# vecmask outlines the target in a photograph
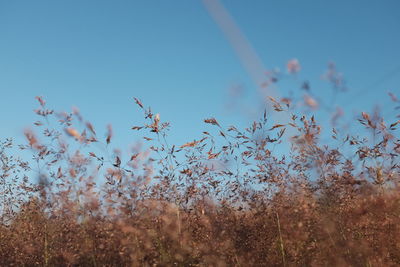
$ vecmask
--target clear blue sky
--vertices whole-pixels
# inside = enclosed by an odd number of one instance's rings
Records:
[[[226,110],[228,89],[238,83],[245,88],[248,101],[255,97],[256,89],[231,46],[205,8],[201,1],[176,0],[170,1],[88,1],[42,1],[12,1],[2,0],[0,4],[0,137],[20,137],[24,127],[36,120],[32,110],[37,106],[34,96],[42,94],[52,108],[69,111],[72,106],[77,106],[85,117],[93,122],[100,132],[106,124],[112,123],[119,141],[125,144],[135,142],[138,138],[130,127],[141,122],[141,115],[132,100],[133,95],[139,98],[172,124],[171,141],[180,144],[198,137],[205,127],[201,119],[213,116],[219,118],[224,125],[243,122],[245,117]],[[400,2],[396,0],[356,1],[244,1],[232,0],[222,2],[253,46],[267,68],[279,67],[283,70],[288,59],[297,58],[302,66],[301,77],[310,79],[314,90],[323,98],[330,97],[330,92],[320,78],[329,61],[334,61],[347,80],[350,91],[338,98],[338,104],[343,104],[348,114],[355,111],[370,110],[375,103],[380,104],[387,115],[394,117],[388,108],[387,90],[400,94],[400,71],[392,72],[400,66]]]

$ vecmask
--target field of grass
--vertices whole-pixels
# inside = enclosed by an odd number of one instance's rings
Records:
[[[144,123],[131,129],[144,137],[145,147],[133,149],[130,156],[112,148],[113,130],[109,125],[105,137],[76,110],[69,113],[59,113],[48,108],[43,98],[38,96],[39,108],[35,111],[41,119],[34,123],[34,128],[25,132],[27,143],[16,147],[12,140],[3,140],[0,147],[0,266],[394,266],[400,265],[400,215],[399,166],[400,142],[396,131],[397,122],[386,122],[377,114],[371,115],[363,112],[354,122],[364,129],[355,136],[333,129],[331,142],[325,143],[320,140],[320,126],[312,115],[304,116],[293,111],[287,99],[270,99],[276,113],[289,114],[290,121],[272,125],[266,113],[244,130],[232,126],[225,128],[214,118],[204,119],[206,129],[200,139],[177,145],[168,143],[168,123],[164,122],[138,99],[133,99],[144,115]],[[25,161],[9,151],[16,148],[32,154],[32,159]],[[274,150],[276,146],[287,144],[290,140],[292,145],[286,149]],[[392,100],[398,104],[396,97],[392,95]]]

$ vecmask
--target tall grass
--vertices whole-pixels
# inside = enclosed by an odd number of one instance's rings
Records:
[[[400,217],[399,162],[400,144],[396,130],[397,122],[385,123],[382,117],[361,113],[357,121],[366,129],[357,136],[352,136],[333,130],[332,142],[327,144],[319,141],[321,128],[313,116],[295,116],[287,99],[279,100],[271,99],[275,111],[291,113],[289,122],[271,125],[266,114],[247,129],[241,130],[233,126],[225,128],[213,117],[204,120],[210,129],[202,138],[179,145],[168,144],[168,123],[164,122],[138,99],[133,99],[144,114],[145,122],[131,130],[143,132],[147,148],[135,148],[129,156],[112,149],[113,135],[111,125],[107,130],[106,137],[102,138],[92,124],[84,119],[77,109],[70,113],[58,113],[48,108],[43,98],[38,97],[39,108],[35,111],[41,119],[33,124],[38,130],[25,130],[27,143],[19,148],[31,151],[32,159],[25,162],[9,152],[13,145],[12,140],[6,140],[0,144],[0,187],[1,193],[0,266],[263,266],[391,266],[400,264]],[[292,145],[288,154],[275,153],[273,149],[276,144],[288,142],[286,133],[288,128],[296,135],[291,137]]]

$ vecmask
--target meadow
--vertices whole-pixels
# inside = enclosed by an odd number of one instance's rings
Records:
[[[137,98],[131,98],[144,118],[143,123],[129,129],[134,134],[142,134],[145,145],[132,148],[130,156],[113,147],[113,127],[109,125],[104,135],[76,109],[70,112],[58,112],[49,108],[43,97],[37,97],[39,107],[35,111],[39,119],[33,123],[33,128],[25,130],[26,144],[14,144],[12,139],[2,140],[0,147],[0,221],[0,266],[396,266],[400,264],[400,217],[399,164],[400,144],[397,129],[399,121],[386,121],[378,114],[361,113],[351,122],[363,129],[355,136],[333,128],[329,143],[321,141],[321,126],[311,113],[301,114],[293,109],[290,100],[269,98],[268,102],[274,113],[287,113],[289,121],[278,124],[271,122],[269,113],[265,112],[245,129],[239,129],[234,126],[222,127],[217,118],[206,118],[202,138],[175,145],[168,143],[169,124]],[[15,149],[27,152],[33,156],[26,161],[10,151]],[[275,150],[281,144],[290,144],[287,150]],[[391,101],[398,106],[399,100],[391,93]],[[313,105],[312,98],[305,98],[306,104]]]

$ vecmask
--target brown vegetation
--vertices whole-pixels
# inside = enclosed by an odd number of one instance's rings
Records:
[[[40,137],[32,130],[26,130],[27,143],[19,148],[33,152],[33,158],[28,163],[11,155],[12,140],[5,140],[0,147],[0,187],[1,193],[0,266],[267,266],[391,266],[400,264],[400,220],[399,161],[400,145],[395,129],[397,122],[386,125],[382,118],[362,113],[358,121],[366,127],[365,136],[350,136],[333,130],[333,142],[326,146],[319,141],[320,128],[313,117],[291,115],[289,123],[270,125],[266,114],[249,128],[242,131],[232,126],[224,129],[214,117],[204,120],[215,131],[203,132],[203,137],[178,146],[167,144],[168,123],[164,122],[138,99],[134,101],[144,113],[146,123],[131,128],[151,134],[143,138],[150,143],[148,150],[135,148],[128,157],[118,150],[110,151],[113,139],[112,128],[108,126],[106,138],[99,137],[93,125],[82,117],[78,110],[68,113],[58,113],[48,109],[44,100],[38,97],[40,107],[36,112],[42,119],[34,124],[41,132]],[[292,138],[293,144],[287,153],[274,153],[274,147],[288,139],[284,131],[289,128],[297,134]],[[291,112],[289,101],[271,99],[276,112]],[[37,176],[35,184],[28,177]]]

